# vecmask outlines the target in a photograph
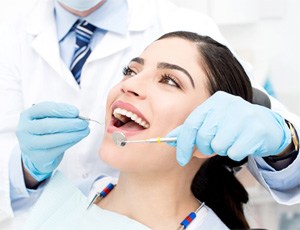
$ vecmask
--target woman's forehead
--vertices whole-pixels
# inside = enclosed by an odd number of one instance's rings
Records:
[[[141,57],[147,61],[148,60],[166,61],[177,62],[192,62],[199,63],[199,57],[198,50],[196,44],[195,44],[190,41],[180,38],[166,38],[159,40],[155,41],[148,46],[143,52],[140,57]]]
[[[146,51],[149,49],[160,48],[164,47],[165,48],[171,47],[175,47],[178,48],[172,51],[174,51],[178,50],[178,51],[183,49],[184,48],[190,47],[191,51],[194,49],[195,45],[194,43],[185,39],[176,37],[168,37],[170,38],[166,38],[158,40],[157,40],[151,43],[145,50]]]

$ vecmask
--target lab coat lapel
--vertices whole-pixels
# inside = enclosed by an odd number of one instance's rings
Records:
[[[32,42],[32,46],[39,55],[58,73],[61,74],[60,61],[59,49],[57,41],[57,39],[55,36],[55,32],[53,35],[53,30],[52,32],[50,27],[49,29],[45,30],[40,33],[34,38]]]
[[[71,73],[62,60],[60,56],[58,43],[55,35],[56,33],[52,31],[51,33],[50,29],[44,31],[34,38],[33,43],[32,41],[32,46],[41,57],[50,65],[61,78],[77,89],[79,89],[78,86]]]
[[[45,2],[41,1],[41,4],[36,8],[31,17],[27,26],[27,31],[33,38],[31,43],[32,47],[51,67],[55,72],[69,84],[78,89],[78,85],[74,79],[72,74],[69,70],[65,65],[60,56],[59,46],[57,38],[56,28],[53,10],[54,10],[53,2],[50,0],[46,0]]]

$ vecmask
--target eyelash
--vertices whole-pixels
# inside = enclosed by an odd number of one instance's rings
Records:
[[[136,74],[137,73],[133,71],[130,67],[126,66],[124,67],[122,72],[124,76],[132,76],[132,74]]]
[[[164,74],[161,76],[161,80],[158,82],[162,83],[166,83],[166,81],[172,81],[173,83],[172,85],[167,83],[169,85],[173,87],[175,87],[181,89],[180,85],[179,84],[176,79],[177,78],[175,78],[169,74]]]
[[[175,87],[181,89],[180,84],[178,82],[176,78],[169,74],[162,74],[159,83],[162,83],[170,85],[171,87]],[[137,74],[136,72],[132,70],[129,66],[126,66],[124,67],[122,72],[124,76],[133,76]],[[168,81],[172,81],[174,83],[172,84],[168,83]]]

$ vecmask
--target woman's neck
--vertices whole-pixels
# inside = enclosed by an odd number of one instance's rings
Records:
[[[153,229],[175,229],[179,227],[180,223],[186,216],[199,207],[199,203],[192,193],[190,188],[193,175],[188,175],[181,173],[177,174],[173,172],[172,173],[155,175],[148,175],[121,173],[118,184],[110,194],[98,204],[101,207],[127,216]]]

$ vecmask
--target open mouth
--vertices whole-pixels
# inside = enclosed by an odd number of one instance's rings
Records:
[[[122,129],[135,131],[139,130],[143,130],[149,128],[150,126],[148,122],[144,120],[136,114],[131,111],[126,110],[118,107],[119,108],[115,108],[113,112],[113,125],[118,128],[122,128]]]

